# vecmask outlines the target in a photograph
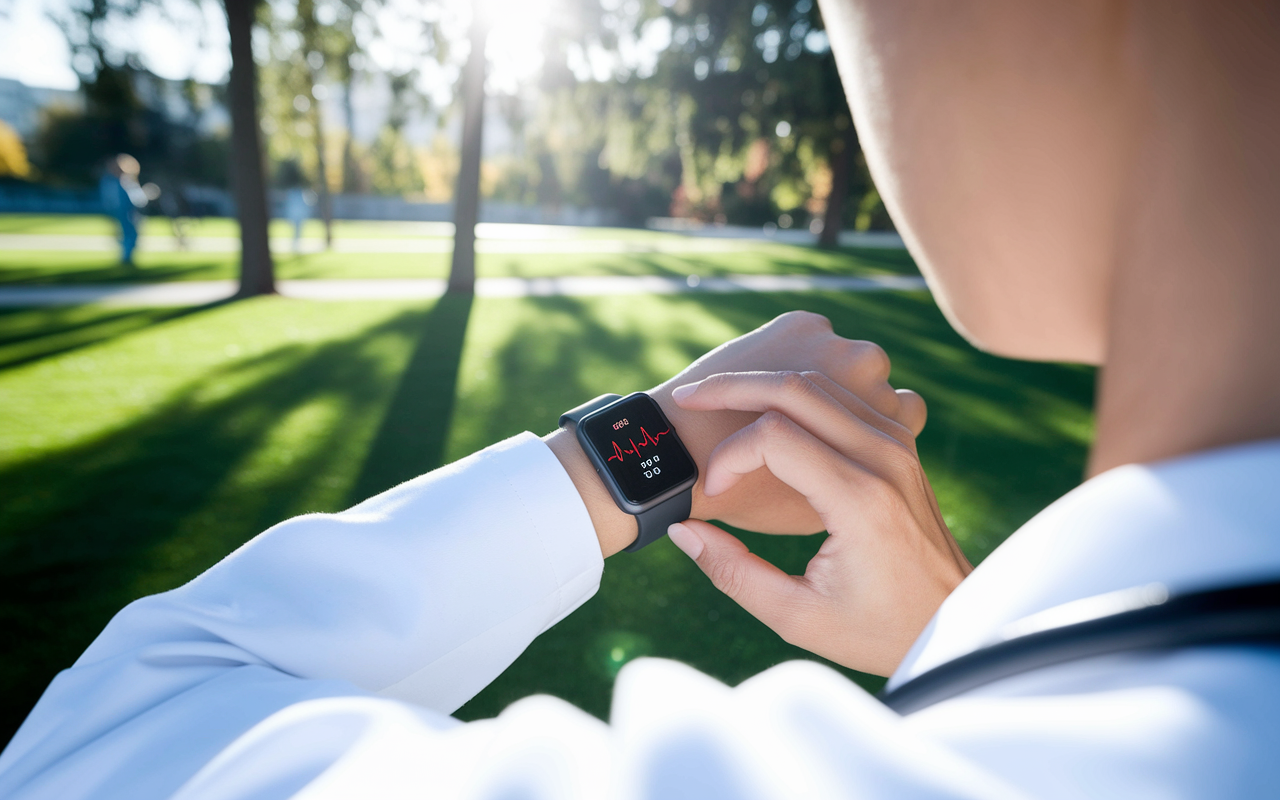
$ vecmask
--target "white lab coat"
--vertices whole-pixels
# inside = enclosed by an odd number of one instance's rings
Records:
[[[447,716],[505,669],[529,643],[595,593],[603,565],[587,512],[556,458],[538,438],[526,433],[336,514],[296,517],[265,532],[184,587],[137,601],[120,612],[71,669],[59,674],[0,759],[0,798],[418,798],[1077,798],[1256,798],[1280,795],[1280,652],[1237,647],[1097,658],[1008,679],[902,718],[835,672],[813,663],[793,661],[731,688],[680,664],[659,660],[634,661],[619,676],[609,725],[555,699],[537,696],[516,703],[495,719],[463,724]],[[1177,591],[1280,573],[1280,441],[1216,451],[1157,465],[1122,467],[1089,481],[1036,517],[987,559],[946,602],[899,670],[895,683],[995,639],[1004,624],[1084,596],[1160,581]]]

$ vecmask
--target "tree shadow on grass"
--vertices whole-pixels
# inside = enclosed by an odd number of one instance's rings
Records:
[[[114,308],[92,305],[64,307],[12,308],[0,309],[0,369],[10,369],[106,341],[160,324],[217,308],[230,301],[220,301],[203,305],[172,308]]]
[[[399,371],[387,369],[387,347],[403,348],[424,334],[423,313],[403,312],[350,338],[316,344],[292,343],[224,366],[179,389],[163,407],[95,440],[0,469],[0,684],[7,688],[0,702],[0,741],[11,735],[56,671],[68,666],[118,609],[133,599],[182,584],[270,525],[301,512],[338,510],[343,507]]]
[[[348,502],[354,504],[398,484],[436,468],[443,463],[445,445],[453,413],[459,369],[466,329],[474,299],[472,294],[445,294],[421,321],[415,349],[400,378],[400,383],[369,449],[359,476],[353,486]]]
[[[11,733],[56,670],[67,666],[118,608],[138,596],[181,584],[269,525],[302,511],[334,510],[459,455],[523,430],[546,430],[558,412],[600,392],[643,389],[670,377],[649,358],[656,346],[666,346],[689,362],[714,344],[673,324],[683,316],[710,316],[743,333],[786,310],[803,307],[829,316],[840,334],[880,341],[895,360],[894,382],[923,391],[933,415],[919,446],[945,508],[963,506],[974,519],[958,521],[970,557],[980,558],[1027,516],[1079,481],[1087,442],[1092,371],[1079,368],[1012,362],[978,353],[957,337],[925,293],[681,295],[664,299],[665,320],[616,319],[620,300],[551,297],[520,300],[510,331],[484,363],[494,377],[491,391],[457,400],[458,359],[472,303],[456,301],[428,314],[403,313],[355,338],[312,347],[292,344],[230,366],[185,389],[154,414],[90,443],[0,472],[0,680],[9,690],[0,705],[0,732]],[[814,657],[787,644],[714,589],[688,559],[664,540],[635,555],[609,561],[598,597],[536,641],[511,668],[459,712],[462,719],[488,716],[533,692],[551,692],[603,718],[620,664],[640,654],[677,658],[733,685],[783,660]],[[741,534],[752,550],[791,572],[799,572],[822,539]],[[262,446],[264,441],[319,402],[330,420],[291,449]],[[387,338],[415,349],[406,369],[387,370],[376,345]],[[210,401],[207,386],[234,379],[242,388]],[[288,460],[270,469],[248,463],[265,455]],[[844,670],[852,678],[873,689],[879,681]]]
[[[480,265],[482,275],[533,278],[566,275],[664,276],[684,280],[687,276],[712,277],[736,274],[841,275],[919,275],[914,263],[907,251],[852,248],[837,250],[818,250],[796,247],[780,249],[768,243],[762,243],[761,249],[716,253],[647,251],[643,250],[621,253],[571,256],[571,273],[565,273],[563,264],[544,255],[487,254]]]
[[[140,268],[133,269],[111,262],[78,266],[24,266],[0,265],[0,285],[62,285],[146,283],[184,280],[205,276],[211,279],[233,277],[222,273],[227,271],[227,262],[223,260],[213,260],[181,264],[151,265],[146,263]]]

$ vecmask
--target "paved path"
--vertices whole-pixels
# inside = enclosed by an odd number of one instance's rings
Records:
[[[482,297],[570,296],[644,294],[766,292],[919,290],[926,288],[922,278],[911,276],[874,276],[736,275],[701,279],[648,276],[563,277],[547,278],[482,278],[477,281],[476,294]],[[237,287],[235,281],[179,281],[163,283],[131,284],[95,284],[48,286],[0,286],[0,307],[62,306],[94,303],[117,306],[181,306],[211,303],[231,297]],[[324,301],[345,301],[435,298],[445,293],[444,279],[371,279],[363,280],[278,280],[280,294],[295,298]]]
[[[724,253],[749,252],[772,242],[762,239],[736,239],[669,235],[649,238],[617,239],[583,237],[483,238],[477,240],[476,249],[480,253],[513,254]],[[95,235],[0,234],[0,250],[26,251],[97,252],[108,254],[118,251],[119,246],[114,237]],[[452,253],[453,239],[440,237],[358,238],[336,238],[332,252],[351,254],[364,253]],[[240,250],[240,242],[237,237],[190,237],[187,249],[196,252],[232,253]],[[174,252],[179,250],[176,240],[167,234],[143,235],[139,248],[145,252]],[[894,235],[866,235],[866,241],[858,241],[859,246],[887,249],[901,249],[901,240]],[[308,238],[302,240],[301,251],[308,254],[324,252],[322,240]],[[282,254],[292,252],[292,239],[276,237],[271,240],[272,250]]]
[[[750,252],[769,242],[762,239],[672,237],[625,239],[567,238],[516,239],[476,239],[476,251],[488,253],[555,253],[562,255],[617,253],[695,253]],[[120,247],[112,236],[56,236],[35,233],[0,233],[0,250],[115,253]],[[346,253],[453,253],[453,239],[421,237],[417,238],[340,238],[333,242],[333,252]],[[239,252],[239,239],[231,237],[191,237],[186,248],[194,252]],[[177,238],[162,236],[143,236],[140,248],[143,252],[175,252],[179,250]],[[900,239],[871,239],[860,246],[892,249],[901,247]],[[275,238],[271,240],[271,250],[281,253],[293,252],[293,239]],[[324,252],[324,243],[317,239],[302,239],[302,253]]]

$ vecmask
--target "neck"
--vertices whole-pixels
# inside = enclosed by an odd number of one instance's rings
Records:
[[[1248,30],[1224,31],[1221,24],[1197,40],[1171,36],[1147,44],[1151,106],[1134,167],[1132,213],[1117,244],[1105,356],[1096,405],[1097,431],[1089,468],[1090,475],[1125,463],[1146,462],[1252,440],[1280,437],[1280,158],[1273,142],[1280,120],[1274,99],[1280,95],[1280,81],[1270,48],[1240,46],[1251,38]],[[1187,59],[1188,40],[1212,52],[1206,61]],[[1197,21],[1183,17],[1168,23],[1195,26]],[[1189,115],[1187,102],[1200,106]]]

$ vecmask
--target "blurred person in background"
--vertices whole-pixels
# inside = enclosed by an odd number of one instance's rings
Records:
[[[717,586],[789,641],[851,668],[890,676],[890,695],[1024,636],[1065,630],[1246,583],[1273,602],[1280,569],[1280,313],[1280,148],[1280,5],[1260,2],[952,2],[826,0],[822,11],[875,183],[948,318],[974,343],[1005,356],[1101,364],[1089,480],[1032,519],[973,571],[948,531],[914,448],[926,414],[921,397],[888,385],[889,359],[875,345],[838,338],[823,318],[795,312],[718,348],[651,392],[699,468],[688,518],[668,534]],[[676,662],[642,658],[621,670],[608,724],[549,696],[523,699],[495,719],[463,724],[449,715],[500,674],[535,637],[592,597],[605,561],[637,539],[637,520],[619,508],[574,436],[562,429],[541,439],[527,432],[336,514],[300,516],[268,530],[190,583],[124,608],[70,670],[58,675],[0,759],[0,795],[16,798],[400,798],[1262,798],[1280,793],[1280,654],[1273,641],[1110,651],[1017,669],[901,714],[817,662],[788,662],[731,688]],[[783,574],[705,518],[776,534],[830,533],[803,576]]]
[[[276,185],[285,191],[283,214],[292,226],[293,232],[292,243],[293,251],[296,255],[301,252],[303,232],[306,220],[310,219],[316,201],[314,193],[307,188],[308,181],[297,158],[289,158],[280,162],[276,176]]]
[[[293,186],[287,190],[285,200],[285,215],[292,225],[293,233],[292,241],[293,251],[296,254],[301,252],[301,242],[305,221],[310,218],[314,202],[310,192],[301,186]]]
[[[148,199],[147,193],[139,183],[140,166],[136,158],[127,154],[120,154],[108,160],[99,186],[102,205],[106,214],[118,223],[121,249],[121,264],[135,269],[133,255],[137,244],[141,219],[141,209],[147,205]]]

